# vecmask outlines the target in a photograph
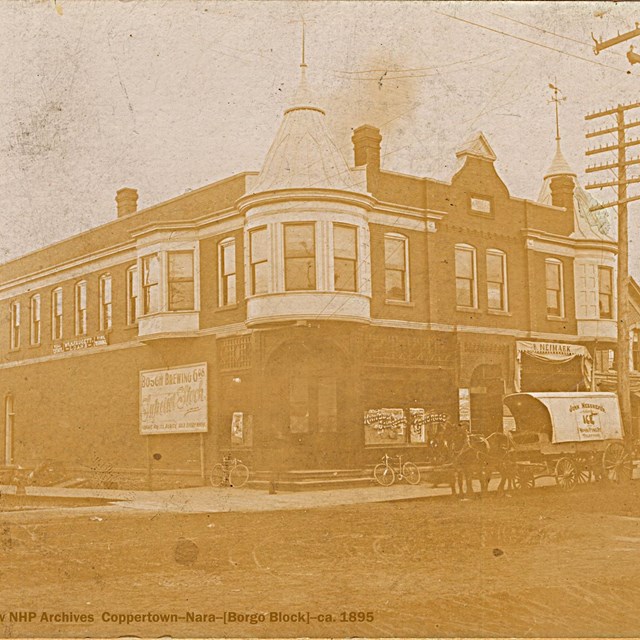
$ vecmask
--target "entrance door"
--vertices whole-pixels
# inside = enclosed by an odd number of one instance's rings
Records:
[[[5,418],[4,423],[5,427],[4,440],[4,463],[7,467],[13,463],[13,436],[15,415],[14,412],[14,400],[12,395],[8,394],[5,398]]]
[[[472,375],[470,392],[471,420],[472,430],[486,436],[492,433],[502,431],[502,402],[504,390],[504,384],[500,374],[500,368],[496,365],[480,365],[474,371]]]

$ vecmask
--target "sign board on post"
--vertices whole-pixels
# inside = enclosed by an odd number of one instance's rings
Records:
[[[166,369],[140,371],[140,414],[139,419],[141,435],[188,433],[202,433],[208,431],[207,396],[207,362]]]

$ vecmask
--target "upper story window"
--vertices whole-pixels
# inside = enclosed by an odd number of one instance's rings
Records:
[[[391,301],[409,301],[409,282],[408,259],[408,238],[399,234],[386,234],[384,238],[385,260],[385,284],[386,300]]]
[[[160,274],[160,266],[158,253],[142,257],[142,267],[143,277],[142,281],[143,297],[143,314],[157,313],[160,309],[159,280]]]
[[[632,369],[635,371],[640,371],[640,329],[634,329],[632,333]]]
[[[236,304],[237,300],[236,258],[236,244],[234,238],[229,238],[220,242],[218,252],[219,294],[219,307],[227,306]]]
[[[602,319],[613,319],[613,269],[610,267],[602,266],[598,266],[598,289],[599,311],[599,317]]]
[[[127,307],[127,324],[132,325],[136,323],[137,319],[138,282],[138,270],[136,266],[131,266],[126,273],[126,285]]]
[[[52,338],[55,340],[60,340],[63,336],[63,292],[61,288],[57,288],[52,292],[51,299],[52,332]]]
[[[112,325],[112,277],[106,274],[99,277],[99,326],[101,331],[106,331],[111,329]]]
[[[336,224],[333,227],[334,269],[334,290],[341,291],[355,292],[358,290],[357,275],[357,227],[348,225]]]
[[[168,307],[169,311],[191,311],[195,309],[194,270],[194,256],[193,251],[175,251],[167,253],[168,259]]]
[[[456,303],[457,307],[477,308],[478,304],[477,287],[477,271],[476,252],[475,248],[469,245],[462,244],[455,247],[455,265],[456,287]]]
[[[10,310],[10,345],[11,349],[18,349],[20,346],[20,339],[21,309],[19,300],[11,303]]]
[[[30,345],[39,345],[41,341],[41,298],[39,294],[33,295],[30,300]]]
[[[315,229],[315,223],[284,224],[284,266],[285,290],[289,291],[308,290],[316,289]]]
[[[487,282],[487,299],[488,309],[492,311],[508,311],[507,290],[507,267],[506,254],[500,250],[492,249],[488,249],[486,256]]]
[[[547,315],[550,317],[560,318],[564,317],[564,288],[563,265],[559,260],[553,259],[547,259],[545,262],[546,302]]]
[[[251,286],[251,294],[255,295],[268,293],[269,289],[269,241],[268,232],[266,227],[261,227],[251,231],[249,236],[250,246]]]
[[[76,335],[85,335],[87,332],[87,285],[86,281],[82,281],[75,284],[75,331]]]
[[[476,213],[487,214],[491,214],[493,210],[492,204],[492,200],[489,198],[478,196],[472,196],[470,199],[470,208],[472,212]]]

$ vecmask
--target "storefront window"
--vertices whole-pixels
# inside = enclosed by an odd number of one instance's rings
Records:
[[[221,242],[219,246],[219,302],[220,306],[234,305],[237,301],[236,280],[236,245],[234,239],[228,239]]]
[[[545,263],[546,297],[547,315],[553,317],[564,317],[563,269],[560,261],[551,259],[547,259]]]
[[[408,239],[398,234],[387,234],[384,239],[385,255],[385,285],[386,299],[392,301],[409,301],[408,273],[407,265],[408,259]]]
[[[455,250],[456,297],[456,305],[459,307],[477,308],[476,261],[476,252],[474,247],[467,245],[456,245]]]
[[[135,324],[137,320],[138,279],[137,277],[138,273],[137,267],[133,266],[127,270],[126,280],[127,302],[127,323],[131,325]]]
[[[10,312],[10,322],[11,326],[10,341],[11,349],[18,349],[20,345],[20,321],[21,323],[20,314],[20,302],[16,301],[11,303]]]
[[[268,234],[266,226],[250,231],[250,252],[251,274],[251,291],[252,295],[256,295],[268,293],[269,289],[269,255]]]
[[[159,286],[159,277],[160,273],[159,258],[157,254],[153,254],[142,258],[143,282],[142,281],[143,293],[143,313],[148,314],[158,312],[160,307]]]
[[[99,284],[99,322],[100,330],[104,331],[111,329],[112,325],[112,280],[110,275],[104,275],[100,277]]]
[[[190,311],[195,309],[193,251],[168,252],[168,307],[170,311]]]
[[[63,293],[61,288],[57,288],[52,293],[52,339],[57,340],[62,339],[63,333]]]
[[[609,319],[613,318],[613,272],[612,268],[603,266],[598,266],[598,280],[599,288],[598,292],[599,306],[599,317],[603,319]]]
[[[75,287],[75,331],[76,335],[85,335],[87,332],[87,292],[86,281],[82,281],[77,283]]]
[[[39,294],[32,296],[30,303],[30,341],[31,345],[36,345],[40,344],[41,338],[41,299]]]
[[[491,249],[487,251],[486,259],[487,277],[487,297],[488,309],[494,311],[507,311],[506,278],[506,255],[501,251]]]
[[[334,256],[334,287],[336,291],[349,291],[353,292],[357,291],[357,228],[353,226],[335,224],[333,228]]]
[[[315,224],[284,224],[284,245],[285,291],[314,290],[316,286],[315,241]]]

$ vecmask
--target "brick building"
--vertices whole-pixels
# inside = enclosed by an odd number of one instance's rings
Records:
[[[587,197],[558,149],[536,202],[513,197],[495,169],[495,156],[485,136],[478,133],[458,150],[459,167],[449,182],[391,172],[381,166],[381,132],[365,124],[353,131],[353,162],[346,162],[327,129],[324,112],[305,85],[304,70],[301,84],[259,172],[242,173],[139,211],[136,191],[127,187],[118,191],[116,220],[0,266],[0,396],[4,405],[1,446],[4,465],[28,465],[45,458],[143,471],[152,459],[155,470],[198,474],[225,450],[238,448],[254,469],[270,469],[277,462],[291,469],[357,468],[369,464],[392,447],[418,460],[427,458],[429,434],[435,421],[470,419],[475,430],[486,433],[502,428],[502,395],[516,390],[570,390],[591,385],[593,350],[613,347],[615,339],[615,244],[604,217],[592,218]]]

